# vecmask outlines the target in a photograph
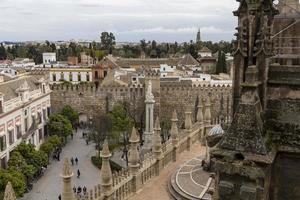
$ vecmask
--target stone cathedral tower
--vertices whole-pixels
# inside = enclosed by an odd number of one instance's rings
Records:
[[[227,199],[234,200],[242,199],[248,200],[259,200],[268,199],[273,156],[268,153],[263,134],[263,121],[262,117],[266,102],[267,77],[268,67],[267,58],[271,57],[272,52],[271,30],[274,16],[277,14],[277,10],[273,7],[273,0],[238,0],[240,3],[239,9],[233,13],[238,17],[237,37],[234,55],[234,89],[233,94],[234,100],[233,104],[234,108],[234,114],[231,126],[226,131],[224,137],[220,142],[217,149],[212,152],[212,158],[216,174],[216,199],[223,200]]]

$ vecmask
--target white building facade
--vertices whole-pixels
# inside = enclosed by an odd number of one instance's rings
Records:
[[[11,151],[19,144],[23,141],[33,144],[38,149],[47,134],[46,122],[50,113],[50,95],[51,91],[48,84],[43,78],[37,80],[35,77],[24,75],[23,77],[0,83],[0,168],[5,168],[9,159]]]
[[[91,82],[93,81],[92,78],[93,77],[92,70],[91,68],[71,67],[67,67],[69,68],[53,68],[49,69],[49,76],[50,84],[58,84],[62,82],[63,81],[67,81],[72,83],[73,84],[77,84],[81,82]]]
[[[43,55],[43,63],[46,64],[55,63],[56,61],[56,53],[51,53],[53,52],[50,53],[49,52],[41,54]]]

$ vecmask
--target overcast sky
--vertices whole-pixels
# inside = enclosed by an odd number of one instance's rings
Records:
[[[232,11],[236,9],[238,5],[235,0],[0,0],[0,41],[55,40],[86,39],[93,40],[99,38],[99,34],[103,31],[110,31],[114,33],[118,42],[125,41],[139,41],[144,38],[147,40],[167,41],[166,42],[176,41],[180,42],[184,41],[195,40],[197,29],[201,28],[202,39],[216,41],[233,39],[233,35],[237,20],[232,14]]]

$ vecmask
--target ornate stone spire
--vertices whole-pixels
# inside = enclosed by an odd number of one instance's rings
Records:
[[[63,187],[62,196],[62,200],[75,200],[74,193],[73,194],[71,179],[73,175],[73,173],[70,168],[70,166],[68,160],[70,159],[66,158],[65,157],[64,161],[62,173],[60,176],[63,178]]]
[[[174,110],[173,113],[171,121],[172,122],[171,129],[171,137],[173,146],[176,146],[178,144],[179,138],[177,123],[178,121],[176,110]]]
[[[204,118],[203,115],[203,105],[202,98],[199,97],[199,99],[198,97],[199,101],[197,109],[197,122],[203,123]]]
[[[128,162],[129,168],[131,172],[133,175],[137,174],[139,167],[139,162],[140,158],[138,148],[139,140],[139,136],[138,138],[137,132],[135,128],[136,127],[133,127],[131,135],[129,142],[130,142],[130,146]]]
[[[108,143],[107,139],[105,139],[103,146],[103,148],[100,155],[102,159],[101,176],[101,184],[103,192],[108,196],[112,188],[112,173],[109,160],[111,156],[111,154],[109,150]]]
[[[161,132],[159,117],[157,117],[155,122],[154,135],[154,140],[153,151],[156,155],[157,157],[161,155],[162,151],[162,147]]]
[[[192,126],[191,111],[186,111],[185,114],[185,129],[189,130],[193,127]]]
[[[11,182],[8,182],[6,186],[4,194],[4,199],[2,200],[16,200],[16,198],[13,188],[11,184]]]
[[[207,124],[211,124],[211,106],[210,97],[208,97],[205,104],[204,120],[205,123]]]
[[[148,85],[146,93],[146,102],[154,102],[154,96],[152,92],[152,83],[150,79],[148,82]]]

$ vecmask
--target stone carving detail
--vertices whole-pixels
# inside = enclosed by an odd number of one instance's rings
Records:
[[[149,102],[154,102],[154,96],[152,92],[152,83],[150,79],[148,82],[148,87],[146,93],[146,101]]]

